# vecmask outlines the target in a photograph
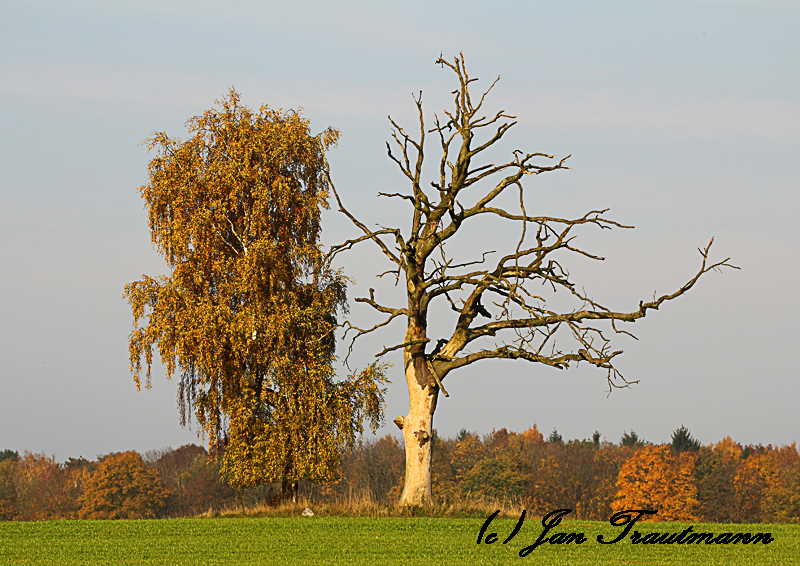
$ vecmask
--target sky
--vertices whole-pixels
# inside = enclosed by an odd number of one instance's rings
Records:
[[[0,448],[44,453],[57,459],[201,443],[195,426],[181,428],[176,404],[177,384],[155,367],[152,389],[137,391],[129,367],[127,344],[133,317],[122,295],[124,284],[167,270],[152,246],[139,187],[147,182],[148,151],[142,141],[157,130],[185,140],[187,120],[210,108],[234,86],[250,107],[302,108],[315,133],[333,125],[342,132],[338,147],[329,153],[333,179],[347,207],[369,225],[410,226],[407,208],[376,193],[407,191],[403,176],[385,154],[391,131],[387,116],[415,131],[413,94],[421,92],[427,120],[451,106],[454,76],[434,63],[440,54],[450,59],[462,52],[478,89],[501,77],[485,104],[517,116],[517,123],[497,150],[498,161],[516,149],[567,156],[570,168],[526,180],[527,210],[536,215],[574,215],[609,207],[609,216],[635,230],[580,230],[578,242],[606,261],[575,260],[567,264],[573,279],[597,300],[616,310],[635,310],[639,301],[680,288],[700,267],[698,250],[714,238],[711,260],[731,259],[740,269],[706,274],[690,292],[627,328],[639,338],[614,337],[621,373],[638,384],[608,394],[603,371],[583,366],[563,371],[519,361],[485,361],[456,371],[444,383],[451,397],[440,398],[433,424],[441,436],[453,436],[463,429],[485,434],[502,427],[518,432],[536,424],[546,435],[555,428],[565,438],[589,438],[596,429],[610,443],[631,429],[647,441],[663,443],[683,424],[705,445],[729,436],[744,444],[784,445],[800,438],[800,385],[797,366],[800,211],[800,1],[702,0],[582,2],[381,2],[35,1],[0,1]],[[390,267],[367,243],[341,257],[340,265],[352,279],[351,300],[373,287],[385,302],[400,306],[403,292],[374,277]],[[487,249],[512,250],[519,227],[502,224],[462,228],[457,249],[466,256]],[[391,419],[409,411],[401,358],[395,353],[388,386],[386,423],[376,434],[399,434]],[[384,347],[402,342],[404,327],[400,322],[355,343],[350,366],[363,367]],[[323,243],[328,246],[358,234],[333,208],[323,214]],[[377,321],[372,312],[351,301],[351,321],[362,326]],[[444,336],[448,321],[444,313],[431,320],[431,335]]]

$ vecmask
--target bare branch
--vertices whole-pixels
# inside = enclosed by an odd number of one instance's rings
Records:
[[[348,353],[345,357],[344,361],[346,365],[352,351],[354,343],[359,337],[372,332],[387,325],[398,316],[407,315],[406,309],[397,309],[390,314],[384,321],[366,329],[352,325],[349,321],[345,321],[341,326],[346,329],[342,339],[346,338],[350,330],[355,330],[356,333],[351,340],[348,346]]]
[[[402,247],[403,243],[399,229],[390,230],[386,229],[376,232],[368,229],[365,225],[354,217],[343,205],[330,176],[329,170],[326,163],[324,171],[325,175],[339,206],[339,211],[343,213],[359,228],[364,232],[365,237],[352,241],[351,245],[367,239],[374,241],[388,258],[402,268],[405,263],[387,248],[386,244],[377,236],[386,233],[392,233],[395,237]],[[346,243],[341,246],[348,245]]]
[[[534,318],[498,320],[475,328],[467,329],[465,345],[478,338],[486,336],[494,336],[501,330],[507,329],[545,327],[562,323],[580,323],[593,320],[604,320],[632,322],[646,316],[647,310],[657,310],[661,304],[685,294],[697,281],[704,274],[713,270],[718,270],[723,267],[739,268],[729,263],[730,258],[715,263],[711,265],[707,265],[708,252],[713,242],[713,238],[704,250],[699,250],[703,258],[702,264],[695,276],[674,293],[662,296],[651,302],[640,302],[638,311],[629,312],[616,312],[608,310],[590,311],[584,310],[570,313],[556,314]]]
[[[427,343],[431,339],[420,339],[406,342],[390,347],[384,347],[384,349],[374,357],[380,357],[391,351],[412,346],[414,345]]]
[[[373,231],[361,237],[347,240],[341,244],[335,245],[331,247],[327,255],[329,261],[339,253],[351,249],[356,244],[366,240],[371,240],[376,236],[383,234],[395,234],[396,230],[392,229],[383,229],[378,231]]]
[[[374,300],[374,289],[370,288],[369,290],[370,296],[369,298],[365,298],[361,297],[355,299],[356,302],[360,302],[365,303],[373,307],[374,309],[384,313],[391,314],[407,314],[406,309],[402,308],[399,309],[395,308],[386,307],[379,304]]]
[[[426,130],[420,95],[414,99],[419,115],[419,136],[413,137],[390,118],[392,140],[387,143],[387,153],[411,184],[410,192],[382,192],[378,195],[406,200],[414,206],[410,233],[405,241],[399,229],[385,228],[373,232],[346,211],[333,187],[339,207],[365,234],[331,249],[333,255],[369,238],[398,266],[381,274],[404,275],[407,308],[397,309],[377,304],[371,288],[369,298],[357,298],[385,315],[385,321],[365,330],[346,323],[347,331],[356,330],[349,348],[358,337],[389,324],[394,318],[405,314],[408,323],[403,343],[383,348],[378,357],[402,348],[412,417],[395,420],[404,433],[408,464],[415,477],[426,477],[413,463],[428,462],[433,414],[439,390],[448,397],[442,383],[452,370],[486,359],[520,359],[561,369],[584,363],[606,370],[609,391],[636,383],[625,379],[613,365],[623,350],[611,348],[611,338],[618,334],[634,335],[617,327],[619,322],[633,322],[689,291],[704,273],[732,266],[729,259],[713,263],[707,259],[711,243],[700,251],[703,260],[698,272],[674,293],[639,302],[638,311],[615,312],[596,301],[571,280],[564,258],[581,257],[599,261],[605,259],[576,242],[577,228],[588,225],[602,229],[633,228],[605,217],[607,210],[592,210],[577,219],[530,215],[527,211],[523,178],[565,168],[569,155],[560,159],[548,153],[513,151],[507,161],[489,161],[483,158],[502,141],[517,119],[503,110],[492,113],[481,110],[498,77],[473,104],[469,86],[477,80],[468,75],[463,54],[448,62],[441,55],[435,62],[452,71],[458,82],[450,109],[444,111],[442,119],[435,115],[433,127]],[[485,213],[504,221],[521,223],[510,244],[514,248],[486,266],[488,251],[478,261],[473,249],[465,261],[445,254],[445,244],[463,228],[466,220]],[[450,337],[440,339],[431,354],[425,354],[432,302],[441,298],[458,317]],[[424,193],[421,182],[426,133],[438,137],[438,174],[429,184],[435,191]],[[407,485],[401,503],[416,505],[430,500],[430,484],[426,491]],[[545,299],[555,292],[568,295],[574,306],[569,310],[553,310]],[[498,204],[509,187],[518,189],[519,208],[513,211]],[[392,235],[399,249],[395,253],[389,249],[387,236]],[[479,247],[481,234],[473,233]],[[475,352],[478,339],[483,348]]]
[[[420,356],[419,344],[426,343],[427,314],[433,300],[443,296],[459,318],[443,352],[428,358],[427,378],[438,387],[450,371],[482,359],[498,358],[521,359],[561,368],[583,361],[606,370],[610,388],[630,385],[613,366],[613,360],[622,350],[610,350],[610,339],[596,326],[599,321],[608,321],[614,334],[635,335],[618,327],[617,322],[633,322],[666,302],[685,294],[705,272],[733,266],[728,259],[709,265],[708,254],[711,244],[700,250],[703,264],[694,276],[674,293],[641,303],[635,312],[615,312],[597,302],[571,281],[563,262],[564,253],[601,261],[605,258],[576,244],[575,227],[593,225],[601,229],[634,228],[606,217],[608,209],[592,210],[577,218],[529,215],[526,208],[522,178],[565,168],[570,155],[561,158],[542,152],[524,153],[515,149],[510,160],[500,163],[472,163],[498,144],[516,123],[515,117],[502,110],[482,115],[478,114],[499,77],[481,95],[476,105],[471,101],[470,84],[476,81],[467,74],[463,54],[450,62],[440,57],[437,63],[452,70],[459,81],[451,110],[444,110],[445,122],[434,116],[434,127],[425,130],[420,96],[414,98],[419,114],[419,137],[415,139],[391,118],[393,144],[387,144],[387,152],[413,186],[411,194],[380,192],[381,196],[405,199],[414,206],[411,236],[404,242],[398,229],[369,230],[344,210],[334,190],[340,208],[366,235],[331,250],[335,254],[365,239],[373,239],[398,267],[380,274],[394,274],[399,282],[401,269],[408,284],[408,308],[395,309],[377,304],[370,289],[370,299],[357,299],[390,316],[383,323],[359,332],[356,337],[384,326],[400,313],[408,316],[407,342],[383,350],[380,355],[404,347],[407,356]],[[488,252],[483,252],[481,259],[457,262],[445,253],[444,243],[456,234],[466,220],[483,213],[522,224],[514,250],[498,259],[492,269],[475,268],[486,262]],[[420,184],[425,132],[437,134],[441,155],[437,180],[429,183],[438,192],[438,198],[428,198]],[[570,312],[555,312],[546,308],[545,297],[529,288],[534,281],[553,291],[567,291],[580,305]],[[476,340],[501,335],[514,341],[467,354],[465,348]],[[513,211],[492,204],[511,186],[518,188],[519,210]],[[467,209],[459,201],[459,193],[474,188],[488,184]],[[380,236],[392,234],[399,245],[399,255],[390,251]],[[565,337],[575,348],[563,350],[555,348],[557,335],[560,342]],[[475,136],[484,127],[490,128],[481,142]],[[488,316],[490,320],[475,325],[475,319]],[[451,151],[454,140],[458,140],[458,151]],[[483,296],[498,299],[493,304]]]
[[[439,376],[434,367],[430,359],[426,360],[426,361],[429,368],[434,378],[437,385],[442,392],[445,397],[449,397],[449,394],[444,387]]]
[[[400,194],[401,193],[390,193],[392,194],[380,192],[378,194],[379,196],[390,197],[394,197],[401,198],[405,200],[407,200],[415,204],[416,200],[412,196]]]

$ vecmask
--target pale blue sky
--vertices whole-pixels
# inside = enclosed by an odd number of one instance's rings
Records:
[[[487,85],[499,74],[502,78],[486,103],[519,116],[498,157],[516,148],[571,156],[571,170],[530,179],[528,206],[540,214],[581,214],[589,209],[610,207],[613,219],[638,226],[635,231],[580,232],[582,245],[608,258],[603,264],[571,263],[571,271],[593,297],[617,309],[634,309],[640,299],[675,289],[698,268],[697,248],[715,236],[713,258],[731,257],[743,270],[708,275],[686,296],[633,326],[640,340],[619,339],[621,372],[642,383],[606,397],[604,374],[584,367],[563,372],[520,362],[483,362],[453,373],[446,383],[452,397],[440,401],[434,424],[445,437],[465,428],[483,433],[502,427],[520,431],[536,422],[546,434],[555,427],[566,438],[586,438],[597,428],[610,442],[631,428],[650,441],[663,442],[683,423],[705,444],[729,435],[744,443],[785,444],[800,437],[800,386],[795,358],[800,302],[797,295],[800,196],[800,1],[645,1],[630,2],[291,2],[0,2],[0,447],[55,454],[57,459],[129,449],[146,450],[198,441],[193,430],[181,429],[175,404],[176,385],[155,374],[153,390],[137,393],[128,369],[127,344],[132,314],[121,296],[123,284],[164,269],[151,246],[138,186],[145,182],[148,154],[140,142],[157,129],[185,138],[184,123],[235,86],[250,106],[303,107],[315,131],[337,126],[344,137],[330,156],[334,179],[350,208],[369,223],[408,225],[403,208],[374,195],[405,190],[403,179],[384,153],[390,133],[387,114],[414,129],[412,92],[422,90],[428,117],[448,106],[453,77],[433,63],[440,52],[449,58],[463,50],[471,73]],[[378,286],[372,277],[387,267],[366,247],[343,258],[342,265],[358,281],[350,296],[374,286],[388,299],[394,290]],[[407,411],[407,396],[397,357],[388,397],[386,432],[396,433],[390,419]],[[363,366],[381,347],[402,341],[400,324],[357,345],[354,361]],[[324,240],[329,245],[356,233],[332,211],[324,216]],[[504,230],[464,234],[462,250],[507,243]],[[371,313],[353,306],[354,322],[372,322]],[[433,321],[431,331],[445,333],[445,322]]]

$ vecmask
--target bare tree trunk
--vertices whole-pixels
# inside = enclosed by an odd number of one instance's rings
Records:
[[[454,93],[455,111],[446,111],[447,122],[435,118],[434,127],[426,126],[420,96],[414,98],[419,114],[419,136],[416,140],[390,118],[395,146],[387,144],[388,154],[411,183],[411,194],[383,193],[379,195],[412,201],[413,209],[410,233],[389,226],[374,231],[350,213],[343,205],[326,169],[325,177],[342,211],[364,234],[331,248],[327,260],[363,241],[373,241],[396,267],[378,276],[394,274],[398,281],[405,275],[407,306],[396,308],[376,301],[374,288],[367,297],[356,298],[387,317],[369,329],[346,324],[355,333],[350,345],[359,337],[386,326],[397,317],[406,317],[408,324],[404,341],[380,351],[378,357],[403,347],[410,406],[408,415],[394,420],[404,434],[406,458],[405,486],[400,501],[401,505],[426,505],[432,503],[431,482],[432,422],[439,390],[447,397],[442,383],[449,372],[485,359],[520,359],[562,369],[585,362],[605,370],[609,388],[631,385],[612,365],[622,350],[613,350],[602,326],[609,322],[614,333],[631,334],[614,326],[615,322],[634,322],[664,304],[688,292],[703,274],[725,267],[737,268],[726,259],[712,264],[707,260],[711,242],[700,253],[703,261],[696,275],[675,292],[639,304],[637,311],[615,312],[593,301],[569,276],[568,270],[550,254],[572,253],[598,261],[604,259],[574,246],[572,230],[588,224],[600,228],[633,228],[604,217],[605,210],[593,210],[576,219],[533,216],[526,213],[522,181],[525,176],[567,168],[564,164],[569,156],[553,163],[554,155],[514,151],[509,162],[478,164],[478,155],[496,144],[517,121],[501,109],[493,118],[480,107],[499,78],[477,99],[469,94],[469,85],[477,79],[468,75],[462,55],[450,62],[440,57],[436,62],[454,71],[461,86]],[[486,264],[488,251],[461,264],[445,253],[445,245],[470,218],[487,214],[521,223],[522,232],[513,252],[499,256],[495,265]],[[446,334],[427,355],[427,316],[433,300],[459,314],[451,335]],[[441,150],[438,179],[430,182],[435,191],[426,191],[422,177],[426,131],[438,137]],[[547,284],[553,293],[564,291],[576,299],[575,306],[560,314],[545,306],[546,298],[529,286]],[[561,326],[568,327],[575,341],[569,348],[556,350],[552,340]],[[519,192],[519,212],[503,209],[499,197],[508,189]],[[458,199],[462,192],[480,182],[484,188],[466,209]],[[487,338],[496,341],[493,349],[464,350],[470,343]],[[472,145],[476,134],[487,127],[495,132],[477,147]],[[477,252],[483,249],[478,232],[461,230],[478,238]],[[499,338],[501,331],[510,341]]]
[[[297,491],[298,483],[283,479],[282,482],[282,494],[281,494],[283,501],[287,501],[291,498],[292,503],[296,505],[297,499]]]
[[[438,394],[438,387],[429,385],[430,378],[425,363],[424,354],[415,359],[415,363],[406,363],[406,376],[409,393],[409,414],[405,417],[399,417],[394,421],[404,433],[406,462],[405,483],[399,505],[408,506],[417,506],[432,504],[431,475],[432,441],[433,429],[432,425]],[[408,352],[405,357],[410,360]]]

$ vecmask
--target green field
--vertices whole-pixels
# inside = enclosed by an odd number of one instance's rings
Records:
[[[745,525],[691,524],[695,532],[770,532],[774,540],[769,544],[633,545],[629,538],[613,545],[601,545],[595,540],[598,534],[613,540],[622,530],[607,523],[566,521],[551,532],[583,532],[588,540],[581,544],[556,545],[544,544],[522,559],[518,554],[521,549],[533,543],[543,530],[539,521],[527,521],[515,538],[507,544],[501,544],[514,528],[515,520],[494,521],[486,533],[497,532],[500,540],[490,545],[476,543],[483,519],[298,517],[294,518],[237,518],[122,521],[88,521],[0,522],[0,564],[232,564],[353,565],[546,564],[573,565],[628,564],[749,564],[800,564],[800,525]],[[690,525],[675,523],[638,523],[635,528],[641,532],[680,532]]]

